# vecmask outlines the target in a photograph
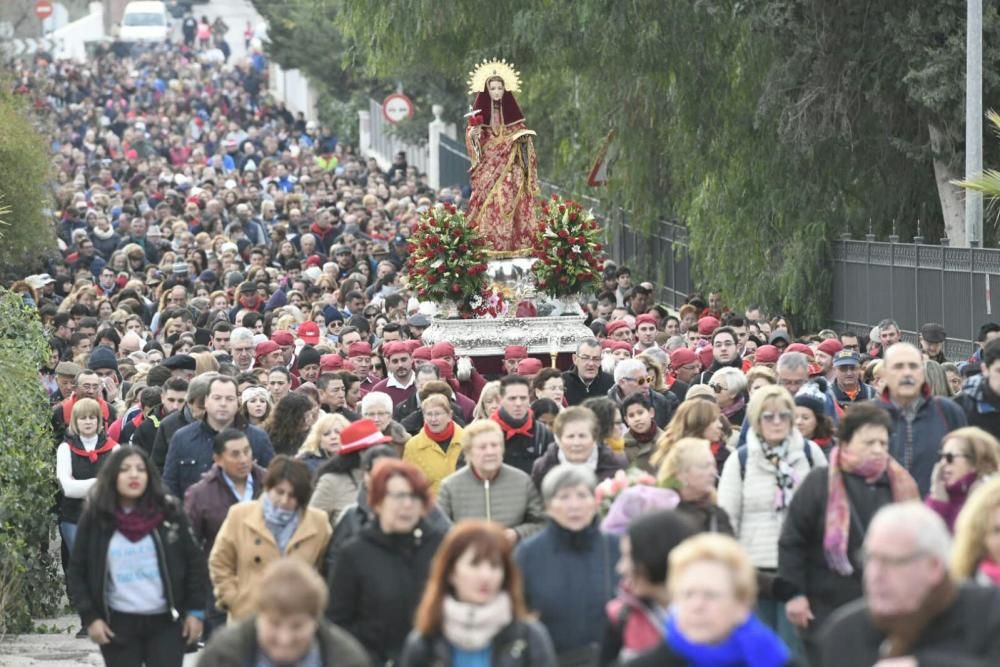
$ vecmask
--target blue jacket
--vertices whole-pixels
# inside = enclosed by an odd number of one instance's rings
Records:
[[[522,542],[515,551],[515,558],[523,574],[525,596],[528,607],[539,613],[539,619],[548,630],[557,653],[563,653],[601,642],[607,622],[605,604],[616,596],[618,577],[615,567],[619,557],[618,539],[599,530],[596,520],[590,527],[575,533],[567,530],[550,520],[542,531]]]
[[[187,488],[200,481],[202,475],[210,470],[213,464],[213,439],[217,433],[202,419],[179,429],[170,440],[163,472],[163,481],[170,493],[179,498],[184,498]],[[250,425],[238,428],[246,433],[249,440],[255,462],[262,467],[267,467],[274,455],[268,435],[260,428]]]
[[[929,386],[925,383],[921,402],[911,426],[908,426],[901,410],[890,401],[886,389],[876,403],[888,412],[892,420],[892,430],[890,436],[890,455],[909,471],[917,483],[921,498],[929,493],[933,468],[938,460],[938,454],[945,434],[967,425],[965,412],[952,400],[932,395]]]

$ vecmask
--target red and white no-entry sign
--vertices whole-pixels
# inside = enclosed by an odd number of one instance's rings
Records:
[[[382,108],[385,119],[391,123],[395,124],[409,118],[412,118],[414,114],[414,105],[411,99],[405,95],[400,93],[395,93],[385,98]]]
[[[35,7],[35,13],[39,20],[44,20],[50,17],[53,12],[53,6],[51,0],[37,0]]]

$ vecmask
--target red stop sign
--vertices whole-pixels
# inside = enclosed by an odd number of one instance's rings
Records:
[[[40,20],[44,20],[50,17],[53,12],[53,6],[50,0],[37,0],[35,7],[35,14]]]

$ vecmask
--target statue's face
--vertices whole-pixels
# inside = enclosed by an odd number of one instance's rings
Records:
[[[504,93],[504,84],[502,80],[498,78],[490,80],[487,85],[487,89],[491,99],[495,102],[501,101]]]

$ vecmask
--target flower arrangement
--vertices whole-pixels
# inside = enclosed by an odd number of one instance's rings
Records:
[[[590,291],[598,286],[604,262],[601,256],[603,246],[598,239],[600,235],[598,224],[591,211],[585,211],[579,203],[553,194],[551,200],[540,200],[538,207],[539,230],[535,239],[534,255],[538,260],[533,267],[538,289],[556,298]]]
[[[449,203],[442,207],[431,209],[424,213],[410,238],[408,267],[410,276],[409,284],[421,300],[429,300],[440,304],[449,301],[456,302],[460,315],[470,317],[475,309],[473,299],[483,300],[483,295],[486,290],[486,269],[485,240],[481,237],[475,224],[467,222],[464,213]]]
[[[473,312],[477,317],[504,317],[508,314],[510,307],[508,302],[506,301],[504,292],[493,287],[487,287],[481,295],[474,296],[470,301]]]
[[[605,516],[616,498],[627,489],[637,486],[657,487],[657,482],[654,476],[636,467],[632,467],[627,470],[620,470],[612,477],[604,480],[596,486],[595,497],[598,502],[601,515]]]

